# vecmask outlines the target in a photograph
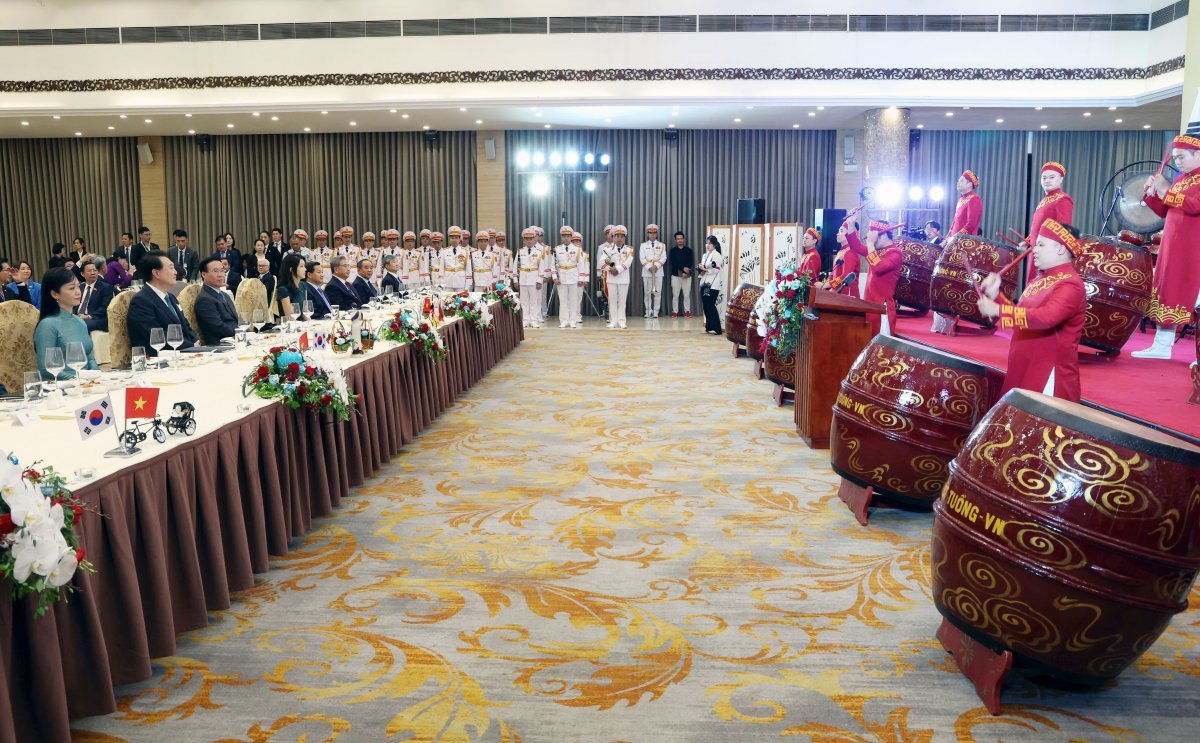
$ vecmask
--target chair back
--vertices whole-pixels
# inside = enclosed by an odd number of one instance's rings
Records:
[[[200,345],[208,345],[208,340],[204,338],[198,323],[195,311],[195,304],[203,285],[198,284],[189,284],[182,289],[178,296],[178,299],[185,318],[196,334]]]
[[[254,310],[260,310],[266,311],[266,316],[270,318],[270,312],[265,283],[256,279],[245,279],[239,284],[235,300],[235,305],[239,314],[244,316],[248,320],[252,320]]]
[[[34,332],[39,319],[39,310],[27,302],[16,300],[0,302],[0,382],[6,387],[10,394],[23,394],[23,372],[38,370],[36,349],[34,343]]]
[[[130,303],[138,291],[126,290],[115,296],[108,308],[109,328],[109,353],[111,366],[115,368],[128,367],[131,361],[131,343],[128,328],[128,315]]]

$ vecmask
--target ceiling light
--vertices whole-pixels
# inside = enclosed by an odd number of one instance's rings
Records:
[[[611,160],[610,156],[606,153],[600,156],[599,160],[601,165],[606,167],[610,164]]]
[[[925,192],[923,188],[919,185],[915,185],[910,188],[908,194],[910,201],[920,201],[924,198]]]
[[[329,111],[323,110],[319,112],[322,114],[320,115],[327,115]]]
[[[939,202],[944,198],[945,194],[944,190],[941,186],[935,185],[930,188],[928,193],[929,197],[932,201]]]
[[[21,124],[21,126],[29,126],[30,124],[30,122],[26,121],[22,121]]]
[[[562,153],[555,151],[550,154],[549,159],[549,164],[553,167],[558,168],[562,163]]]
[[[540,112],[536,112],[535,115],[537,117],[542,117],[542,113]]]
[[[474,121],[478,125],[483,124],[483,120],[479,119],[478,119]]]
[[[533,155],[532,160],[533,166],[541,167],[545,162],[545,155],[542,151],[537,151]]]
[[[964,106],[963,105],[962,110],[970,110],[971,107],[969,106]]]
[[[108,126],[107,125],[107,130],[111,131],[115,130],[115,126],[110,126],[112,125]]]
[[[595,155],[589,152],[584,155],[584,160],[585,164],[590,165],[594,163],[595,159]]]
[[[925,125],[923,124],[918,124],[917,127],[919,129],[923,129]]]
[[[460,107],[459,110],[461,112],[466,112],[467,110],[468,109],[464,107]]]
[[[549,181],[547,176],[538,174],[531,179],[529,188],[532,195],[540,197],[546,195],[549,190]]]
[[[1141,128],[1146,129],[1150,129],[1152,128],[1150,124],[1146,124]]]
[[[819,110],[820,111],[825,109],[825,107],[823,106],[817,106],[817,110]]]
[[[128,118],[127,115],[121,114],[123,115],[119,115],[119,118],[122,119],[126,119]]]
[[[584,181],[583,187],[586,191],[590,192],[594,191],[596,187],[596,183],[594,179],[589,178]]]
[[[355,121],[350,121],[349,124],[351,126],[357,126],[357,122]]]
[[[227,123],[227,125],[226,125],[228,129],[232,129],[236,127],[235,126],[233,123]]]
[[[1118,107],[1114,106],[1109,106],[1108,109],[1110,111],[1116,111]]]
[[[547,129],[553,128],[552,127],[552,125],[550,124],[544,124],[544,128]]]
[[[749,110],[753,110],[754,106],[746,106],[746,109]]]
[[[151,119],[146,119],[145,118],[144,123],[149,124],[153,123]]]
[[[741,123],[742,119],[740,118],[734,118],[734,123]]]
[[[669,123],[668,128],[675,128],[676,125],[674,124],[670,124]]]
[[[1036,111],[1040,111],[1043,110],[1043,107],[1041,106],[1037,106],[1033,109]]]
[[[565,162],[568,166],[573,167],[577,166],[579,161],[579,155],[577,151],[573,150],[569,150],[564,157]]]
[[[1085,117],[1089,117],[1092,115],[1091,112],[1084,112],[1082,115]]]
[[[309,127],[304,127],[303,130],[305,132],[311,132],[311,128]]]
[[[409,118],[409,114],[405,113],[406,114],[402,114],[402,118],[404,119],[408,119]]]
[[[389,109],[389,113],[393,114],[397,113],[397,109]]]
[[[1039,128],[1043,130],[1048,129],[1048,125],[1044,124],[1041,124]]]
[[[808,112],[808,116],[811,117],[815,117],[817,113],[813,112]]]
[[[185,116],[186,118],[190,118],[194,115],[190,113],[186,113]],[[123,116],[122,118],[124,118]]]
[[[424,130],[428,130],[431,128],[430,125],[424,125],[423,128]]]
[[[895,180],[886,180],[879,184],[876,191],[879,204],[885,208],[893,208],[899,205],[902,197],[901,186]]]
[[[278,121],[280,117],[276,116],[272,116],[271,119],[273,121]]]
[[[996,121],[996,123],[1000,124],[1004,123],[1004,119],[1002,118],[997,118]]]
[[[58,115],[54,115],[53,118],[55,120],[60,120],[62,116]]]
[[[252,116],[255,117],[259,117],[261,113],[257,112],[252,112]]]
[[[1119,124],[1123,123],[1123,119],[1122,118],[1118,118],[1114,120],[1114,123]]]
[[[527,168],[531,162],[529,153],[526,151],[521,151],[516,154],[515,161],[518,167]]]
[[[196,130],[192,129],[187,132],[190,135],[194,135],[196,132]]]
[[[946,117],[952,117],[954,116],[954,112],[950,111],[945,112],[945,114]]]
[[[77,131],[77,132],[74,133],[75,136],[82,136],[82,132]]]
[[[792,125],[792,128],[796,129],[800,128],[800,124],[798,123],[796,123]]]

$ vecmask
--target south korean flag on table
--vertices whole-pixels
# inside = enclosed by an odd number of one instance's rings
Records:
[[[82,440],[86,440],[113,426],[111,398],[106,393],[104,397],[77,410],[76,419]]]

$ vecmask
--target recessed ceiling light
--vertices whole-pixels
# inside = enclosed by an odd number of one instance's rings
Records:
[[[144,123],[149,124],[153,123],[151,119],[146,119],[145,118]]]
[[[919,129],[923,129],[925,125],[923,124],[918,124],[917,127]]]
[[[357,122],[355,121],[350,121],[349,124],[351,126],[357,126]]]
[[[1043,124],[1039,126],[1043,130],[1048,129],[1048,125],[1044,124]]]
[[[226,125],[228,129],[232,129],[236,127],[235,126],[233,123],[227,123],[227,125]]]
[[[808,112],[808,116],[811,117],[815,117],[817,113],[813,112]]]
[[[461,112],[466,112],[468,108],[464,107],[460,107],[459,110]]]
[[[408,119],[409,118],[409,114],[405,113],[406,114],[402,114],[402,118],[404,119]]]
[[[1123,123],[1123,119],[1122,118],[1118,118],[1114,120],[1114,123],[1119,124]]]
[[[305,132],[311,132],[311,128],[309,127],[304,127],[303,130]]]
[[[82,136],[82,132],[77,131],[77,132],[74,133],[75,136]]]
[[[996,121],[996,123],[1004,123],[1004,119],[1002,118],[997,118]]]
[[[800,124],[798,123],[796,123],[792,125],[792,128],[796,129],[800,128]]]
[[[397,109],[389,109],[389,113],[393,114],[397,113]]]
[[[190,113],[186,113],[185,116],[186,118],[190,118],[194,115]],[[124,118],[123,116],[122,118]]]
[[[537,112],[536,111],[535,116],[540,118],[543,114],[541,112]]]
[[[739,123],[743,120],[740,118],[734,118],[734,123]]]
[[[60,120],[62,116],[58,115],[54,115],[53,118],[55,120]]]
[[[1036,111],[1040,111],[1043,110],[1043,107],[1041,106],[1037,106],[1033,109]]]
[[[478,125],[483,124],[483,120],[479,119],[478,119],[474,122]]]
[[[186,132],[190,135],[194,135],[196,132],[197,131],[193,129],[191,129]]]
[[[1108,109],[1110,111],[1116,111],[1118,107],[1114,106],[1109,106]]]
[[[1145,129],[1150,129],[1153,127],[1149,124],[1145,124],[1142,128]]]
[[[817,106],[817,110],[819,110],[820,111],[825,109],[825,107],[823,106]]]
[[[424,125],[423,128],[424,130],[428,130],[431,128],[430,125]]]
[[[674,124],[670,124],[669,123],[668,128],[674,128],[677,126]]]
[[[110,126],[107,126],[107,130],[113,131],[114,129],[115,131],[115,126]]]
[[[252,112],[252,116],[254,117],[258,117],[260,116],[260,112]]]
[[[945,112],[945,114],[946,117],[952,117],[954,116],[954,112],[950,111]]]
[[[30,124],[30,122],[26,121],[21,121],[21,126],[29,126]]]
[[[119,118],[122,119],[126,119],[128,118],[127,115],[121,114],[123,115],[119,115]]]
[[[544,128],[547,129],[553,128],[552,127],[552,125],[550,124],[544,124]]]
[[[327,115],[329,111],[323,110],[319,112],[322,114],[320,115]]]
[[[969,106],[964,106],[963,105],[962,110],[970,110],[971,107]]]
[[[271,116],[271,120],[274,121],[279,121],[279,117],[277,116]]]
[[[746,106],[746,109],[749,110],[753,110],[754,106]]]
[[[1091,112],[1084,112],[1082,115],[1085,117],[1089,117],[1092,115]]]

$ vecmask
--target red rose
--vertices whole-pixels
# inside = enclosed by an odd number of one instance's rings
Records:
[[[7,513],[3,514],[0,514],[0,537],[4,536],[12,532],[15,528],[11,515],[12,514]]]
[[[332,402],[332,398],[328,393],[321,398],[321,406],[328,406]]]
[[[305,369],[305,373],[310,376],[315,374],[316,373],[316,369],[314,367],[310,366],[306,366]]]
[[[427,332],[431,329],[428,323],[422,323],[421,328],[422,332]]]
[[[30,468],[25,471],[24,476],[27,480],[28,479],[35,481],[39,480],[41,476],[37,470]]]
[[[257,371],[257,377],[260,379],[267,377],[269,374],[269,369],[266,365],[261,365]]]
[[[86,554],[84,548],[80,547],[75,552],[77,562],[81,563],[84,561]]]
[[[298,373],[299,369],[299,364],[296,362],[292,362],[287,366],[287,371],[293,373]]]
[[[300,384],[296,389],[297,393],[301,396],[307,395],[308,390],[306,385]]]
[[[78,524],[85,509],[80,504],[75,504],[73,507],[73,516],[72,521],[73,525]]]
[[[788,290],[785,294],[786,298],[793,301],[796,297],[797,292],[794,290]]]
[[[285,349],[282,347],[277,346],[270,349],[269,353],[273,354],[277,354],[283,351]]]

